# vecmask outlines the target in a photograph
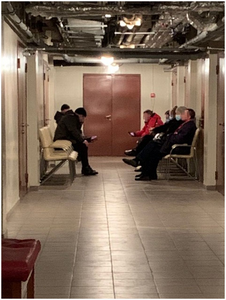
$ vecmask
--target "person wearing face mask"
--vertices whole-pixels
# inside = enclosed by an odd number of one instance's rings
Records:
[[[154,141],[159,143],[163,143],[167,134],[174,132],[181,124],[184,121],[180,120],[176,120],[175,118],[176,112],[177,109],[177,114],[178,116],[187,109],[185,108],[187,107],[182,106],[178,108],[176,106],[171,110],[170,114],[170,118],[169,121],[162,125],[156,127],[151,130],[149,135],[144,136],[138,145],[129,153],[125,153],[126,155],[131,156],[135,156],[139,154],[144,148],[148,143],[154,139]],[[156,135],[158,134],[158,138]],[[155,139],[156,136],[156,140]]]
[[[56,129],[54,137],[54,141],[59,140],[68,140],[72,142],[73,149],[78,152],[81,160],[82,166],[82,174],[86,176],[95,175],[99,173],[92,169],[89,164],[88,157],[88,148],[89,142],[93,141],[97,137],[88,138],[84,137],[81,129],[87,115],[86,110],[82,107],[75,109],[75,113],[71,109],[66,112],[59,122]]]
[[[142,169],[141,174],[137,175],[134,180],[152,180],[157,179],[157,168],[159,160],[166,155],[170,153],[172,145],[177,144],[181,144],[185,143],[189,145],[191,144],[196,130],[196,126],[194,121],[195,113],[193,109],[185,109],[182,113],[178,113],[178,108],[176,115],[178,115],[177,119],[179,119],[179,115],[180,115],[182,123],[173,133],[168,134],[166,138],[164,143],[156,143],[153,141],[149,142],[141,152],[137,155],[135,159],[129,160],[123,159],[124,162],[136,168],[140,162]],[[189,149],[183,150],[179,148],[174,152],[181,155],[181,151],[190,151]],[[183,152],[184,155],[188,153]]]
[[[165,123],[169,122],[170,120],[170,110],[167,110],[165,113]]]

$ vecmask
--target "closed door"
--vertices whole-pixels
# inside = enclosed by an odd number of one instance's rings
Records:
[[[24,49],[18,44],[18,50],[17,57],[18,61],[17,72],[18,99],[18,135],[19,141],[18,139],[19,146],[18,144],[19,158],[19,192],[21,198],[26,194],[27,190],[28,177],[27,170],[27,125],[28,127],[27,120],[27,109],[26,86],[26,58],[22,54]]]
[[[217,190],[224,195],[224,163],[225,157],[224,136],[225,125],[224,106],[225,78],[224,69],[225,63],[224,58],[224,54],[222,53],[223,54],[219,54],[219,62],[218,83],[218,88],[217,109],[217,120],[218,124],[217,129],[217,181],[216,179]]]
[[[129,149],[135,146],[136,140],[129,136],[128,131],[135,131],[139,129],[140,125],[140,75],[107,75],[85,74],[83,78],[83,85],[84,89],[83,100],[84,106],[88,112],[88,116],[85,122],[84,131],[86,135],[98,135],[98,140],[89,147],[89,155],[106,156],[120,156],[124,154],[125,149]]]

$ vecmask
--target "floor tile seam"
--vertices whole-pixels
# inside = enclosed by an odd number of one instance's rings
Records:
[[[151,276],[152,274],[154,284],[155,286],[156,292],[159,298],[160,298],[160,294],[155,280],[154,275],[149,263],[148,258],[146,253],[145,248],[143,243],[138,229],[137,224],[134,218],[130,204],[128,200],[129,195],[126,195],[125,190],[125,188],[121,179],[120,177],[121,184],[124,192],[126,196],[126,201],[127,201],[130,212],[131,215],[134,221],[139,239],[144,252],[145,257],[147,262],[147,264],[150,270]]]
[[[72,294],[72,285],[74,277],[74,270],[76,262],[77,254],[77,250],[78,246],[79,238],[81,227],[82,216],[82,212],[84,201],[82,201],[81,206],[80,212],[79,225],[78,223],[79,227],[79,228],[77,237],[75,246],[75,250],[73,262],[72,267],[72,274],[70,283],[69,298],[71,298]]]
[[[115,299],[116,297],[116,293],[114,283],[113,265],[112,250],[111,246],[110,233],[109,225],[108,210],[106,198],[106,194],[105,185],[104,186],[104,196],[105,210],[107,222],[108,235],[109,249],[110,253],[108,254],[110,254],[111,270],[112,285],[113,289],[113,295]],[[102,174],[102,178],[103,180],[103,176]],[[103,182],[104,184],[104,179]]]
[[[171,237],[167,228],[168,228],[170,227],[166,227],[163,223],[161,219],[160,220],[162,223],[164,227],[165,228],[167,233],[169,237],[173,243],[177,250],[179,250],[173,238]],[[203,242],[205,242],[205,243],[211,251],[216,256],[212,249],[210,247],[198,232],[196,229],[195,230],[200,237],[202,238]],[[156,213],[160,219],[160,217],[158,211],[156,211]],[[195,201],[200,208],[202,209],[202,207],[196,202],[198,201]],[[181,257],[183,260],[184,261],[183,257]],[[146,191],[144,191],[145,193],[146,195]],[[185,263],[186,265],[186,262]]]
[[[146,253],[145,248],[143,244],[142,240],[140,236],[139,231],[138,232],[139,236],[141,240],[141,243],[144,249],[145,254],[148,262],[148,264],[152,273],[154,282],[156,286],[156,290],[157,290],[159,297],[160,295],[160,293],[158,289],[157,283],[155,282],[155,278],[154,273],[151,268],[149,264],[149,261]],[[163,223],[159,216],[159,214],[156,210],[156,213],[161,222],[165,229],[169,238],[172,242],[176,249],[179,250],[174,241],[170,235],[168,230],[167,229],[167,228]],[[187,266],[185,262],[185,261],[180,253],[178,253],[182,259],[186,266]],[[193,279],[194,277],[192,273],[191,273],[189,269],[188,268],[188,271],[191,275]],[[144,191],[144,192],[147,197],[146,191]]]

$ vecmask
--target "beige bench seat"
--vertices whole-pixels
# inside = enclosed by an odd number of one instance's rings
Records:
[[[75,163],[79,154],[75,151],[73,151],[72,144],[70,141],[66,140],[58,140],[54,142],[53,141],[49,126],[46,126],[39,129],[39,135],[41,143],[41,145],[43,153],[43,157],[45,161],[60,161],[49,173],[45,175],[43,179],[41,179],[41,183],[43,183],[49,178],[67,161],[69,162],[69,170],[71,182],[73,181],[76,173],[75,168]]]

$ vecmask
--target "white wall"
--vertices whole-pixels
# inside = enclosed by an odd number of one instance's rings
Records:
[[[142,114],[144,110],[149,109],[153,110],[161,116],[164,121],[164,112],[171,108],[171,73],[163,71],[163,66],[155,65],[138,64],[130,65],[123,65],[116,74],[141,74],[141,125],[143,125],[143,121]],[[72,66],[70,67],[55,67],[55,111],[60,110],[61,105],[65,103],[69,104],[73,110],[83,105],[83,74],[88,73],[107,74],[107,67],[90,67]],[[151,98],[149,93],[155,93],[157,98]]]
[[[5,199],[3,199],[3,203],[5,207],[4,212],[7,214],[16,203],[19,199],[19,176],[18,141],[18,109],[17,86],[17,46],[18,38],[16,35],[5,22],[2,23],[3,29],[3,34],[2,38],[3,48],[2,71],[4,78],[4,86],[5,94],[3,99],[5,108],[5,122],[2,129],[4,132],[3,136],[5,140],[2,140],[2,143],[5,143],[6,152],[2,154],[5,160],[4,180],[3,184],[4,194]]]

